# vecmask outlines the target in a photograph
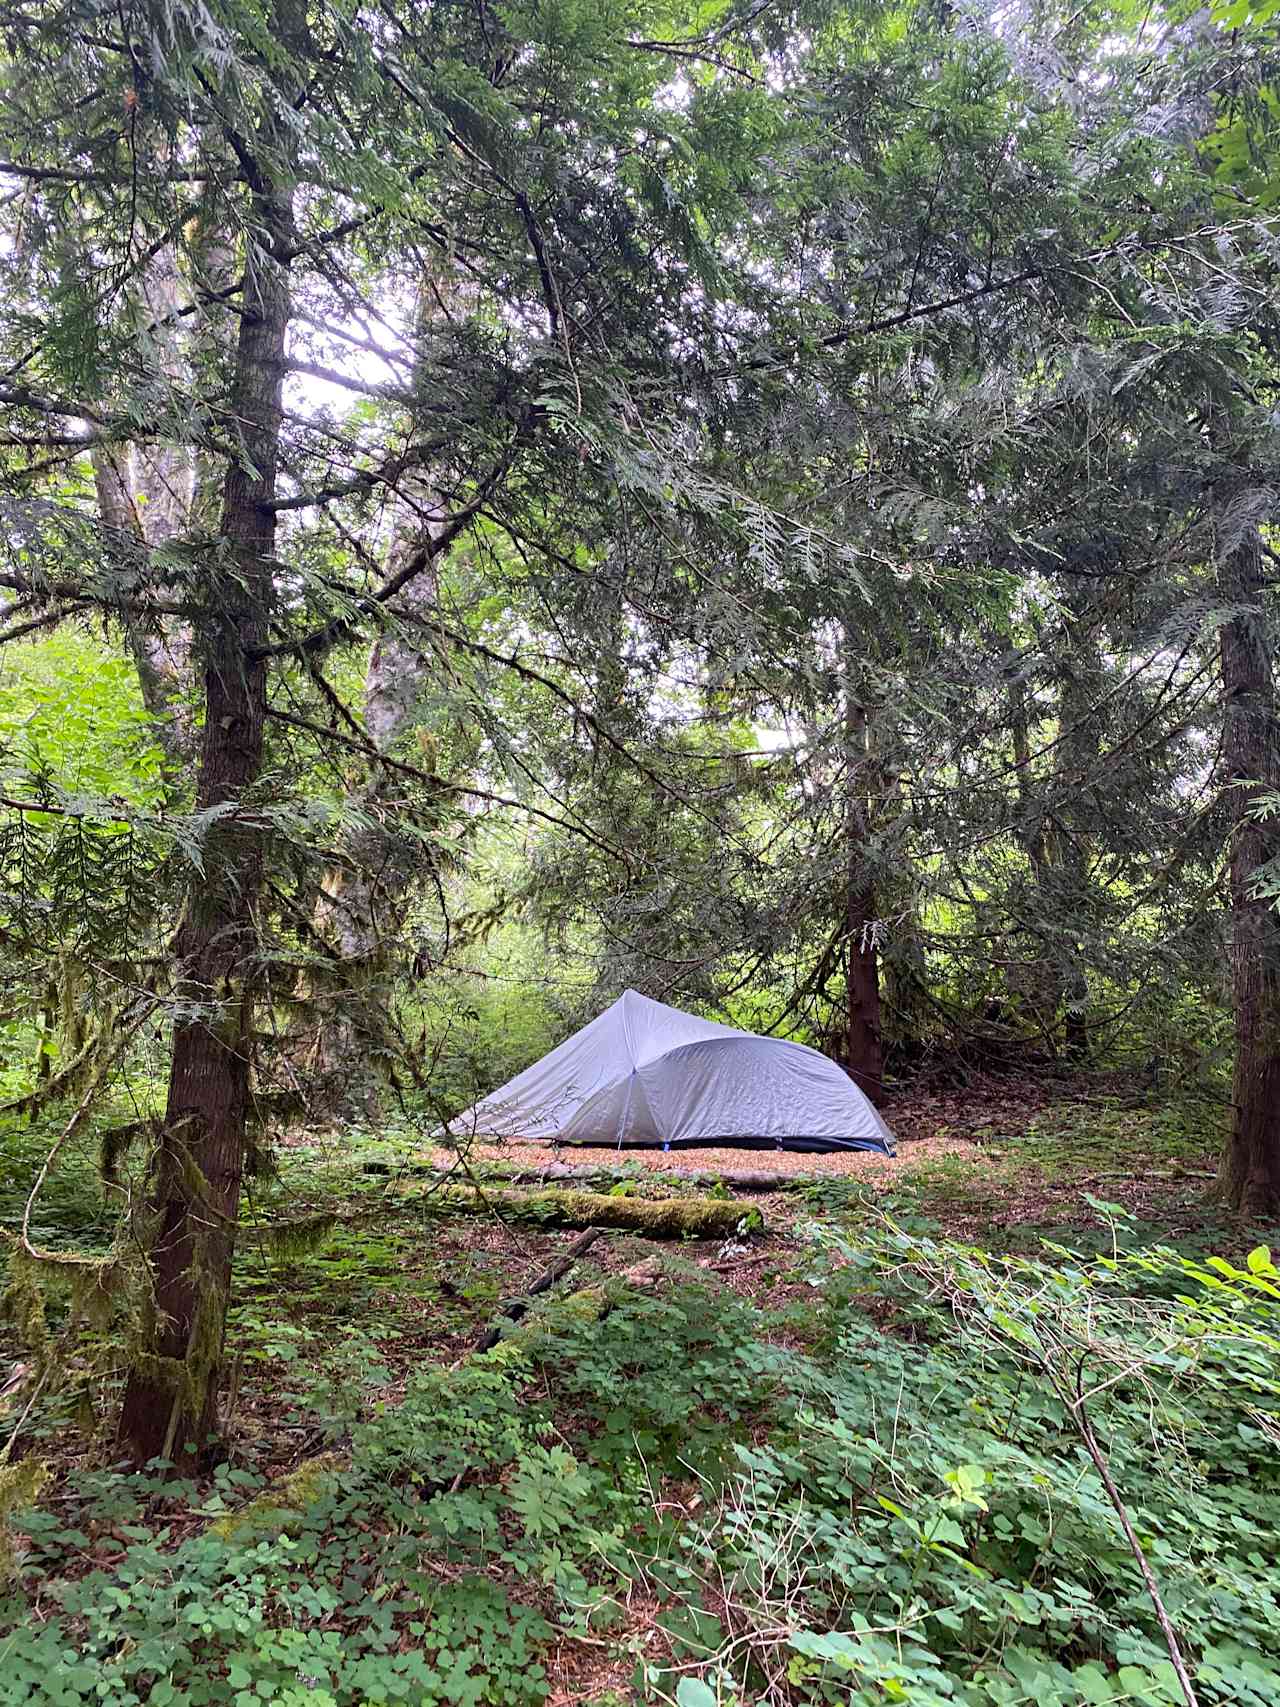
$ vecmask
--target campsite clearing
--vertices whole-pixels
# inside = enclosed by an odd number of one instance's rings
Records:
[[[847,1494],[829,1492],[816,1441],[793,1440],[786,1417],[829,1368],[836,1402],[872,1434],[895,1416],[905,1378],[920,1383],[921,1424],[909,1407],[893,1430],[893,1475],[930,1499],[940,1450],[964,1464],[1007,1449],[973,1405],[942,1418],[930,1380],[949,1393],[969,1354],[946,1313],[931,1315],[920,1345],[919,1308],[895,1277],[930,1248],[959,1265],[973,1241],[1040,1261],[1041,1236],[1106,1254],[1114,1235],[1173,1242],[1190,1233],[1240,1262],[1258,1234],[1238,1225],[1206,1229],[1205,1198],[1213,1118],[1201,1105],[1138,1107],[1125,1091],[996,1080],[899,1099],[893,1117],[905,1140],[899,1157],[724,1153],[734,1167],[778,1165],[788,1185],[762,1200],[719,1187],[726,1208],[740,1204],[745,1224],[713,1237],[658,1242],[613,1230],[589,1238],[506,1215],[495,1171],[551,1154],[535,1145],[472,1146],[465,1165],[491,1191],[492,1214],[423,1188],[421,1135],[379,1139],[297,1133],[282,1154],[284,1180],[255,1188],[255,1227],[244,1240],[230,1325],[226,1460],[210,1475],[129,1483],[96,1466],[92,1439],[49,1418],[38,1439],[57,1517],[18,1543],[33,1582],[56,1558],[59,1588],[14,1652],[35,1668],[41,1631],[119,1591],[133,1611],[112,1614],[109,1676],[118,1681],[172,1629],[163,1586],[174,1573],[230,1570],[263,1630],[258,1648],[237,1634],[193,1637],[188,1670],[288,1681],[272,1630],[284,1620],[304,1673],[353,1688],[375,1662],[398,1684],[397,1654],[410,1653],[425,1603],[438,1624],[468,1630],[465,1666],[495,1680],[513,1618],[528,1707],[618,1707],[673,1694],[691,1668],[736,1664],[747,1632],[774,1628],[734,1573],[737,1539],[790,1522],[793,1499],[817,1521],[848,1524]],[[1152,1665],[1158,1663],[1125,1556],[1100,1547],[1088,1577]],[[694,1189],[658,1150],[626,1154],[611,1199],[677,1203]],[[875,1595],[877,1578],[836,1550],[816,1594]],[[1027,1446],[1035,1473],[1056,1477],[1054,1501],[1070,1499],[1069,1449],[1057,1435]],[[945,1609],[954,1591],[945,1557],[921,1554],[912,1588]],[[1126,1453],[1153,1452],[1146,1414],[1132,1422],[1118,1396],[1110,1427]],[[809,1592],[800,1561],[777,1551],[777,1589],[799,1608]],[[858,1520],[895,1559],[899,1537],[875,1502]],[[231,1560],[209,1552],[212,1520],[251,1501],[256,1509],[223,1525]],[[278,1203],[309,1209],[290,1240],[272,1230]],[[1011,1373],[1001,1418],[1035,1390]],[[792,1494],[776,1467],[794,1460],[811,1481]],[[718,1154],[691,1150],[679,1162],[713,1174]],[[526,1702],[508,1679],[479,1700]],[[377,1149],[386,1172],[367,1174],[362,1158]],[[616,1164],[617,1155],[592,1149],[573,1156]],[[773,1663],[767,1640],[751,1663]]]

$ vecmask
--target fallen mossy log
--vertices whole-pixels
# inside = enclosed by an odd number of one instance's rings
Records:
[[[830,1176],[818,1174],[786,1174],[760,1170],[713,1171],[672,1168],[649,1171],[552,1162],[541,1166],[517,1166],[486,1161],[472,1172],[482,1182],[497,1181],[506,1186],[531,1186],[553,1181],[571,1181],[586,1186],[607,1186],[650,1183],[657,1184],[670,1179],[704,1188],[720,1185],[727,1189],[762,1193],[798,1189],[829,1182]],[[446,1182],[459,1178],[459,1168],[424,1162],[396,1162],[373,1161],[365,1164],[365,1173],[377,1175],[410,1174]]]
[[[482,1180],[473,1186],[459,1184],[407,1189],[406,1195],[421,1195],[427,1207],[441,1215],[489,1215],[549,1227],[589,1228],[598,1227],[627,1231],[650,1238],[729,1237],[741,1231],[757,1231],[764,1225],[758,1210],[745,1208],[733,1200],[703,1197],[645,1198],[563,1189],[524,1192],[507,1189],[489,1189]]]
[[[216,1518],[208,1526],[207,1532],[221,1540],[238,1544],[275,1538],[295,1531],[310,1505],[339,1485],[346,1463],[343,1455],[330,1451],[308,1459],[272,1482],[246,1504]]]

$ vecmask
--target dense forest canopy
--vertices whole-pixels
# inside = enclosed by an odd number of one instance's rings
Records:
[[[69,1276],[129,1322],[112,1437],[129,1463],[169,1460],[216,1437],[241,1205],[290,1133],[434,1129],[630,989],[831,1055],[887,1114],[911,1084],[1123,1071],[1198,1108],[1218,1144],[1216,1194],[1233,1212],[1280,1214],[1280,728],[1276,525],[1280,338],[1280,11],[1273,0],[1192,5],[669,0],[0,0],[4,128],[0,183],[0,1118],[50,1126],[4,1238],[24,1303]],[[39,1236],[61,1166],[90,1131],[101,1136],[107,1251]]]

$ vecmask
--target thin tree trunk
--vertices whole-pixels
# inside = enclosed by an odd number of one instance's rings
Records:
[[[878,948],[875,933],[877,895],[865,872],[870,820],[865,794],[868,754],[865,708],[856,701],[851,668],[847,671],[845,716],[846,863],[845,884],[846,984],[846,1067],[850,1077],[877,1107],[884,1100],[884,1071]]]
[[[884,1101],[884,1073],[878,950],[872,934],[876,917],[874,891],[865,889],[851,895],[847,915],[847,1022],[848,1032],[847,1069],[856,1084],[877,1107]]]
[[[1086,792],[1097,770],[1101,743],[1099,723],[1094,711],[1104,679],[1093,598],[1088,586],[1069,587],[1066,603],[1071,617],[1070,639],[1059,690],[1059,723],[1063,736],[1055,752],[1055,792],[1061,797],[1054,841],[1060,906],[1071,920],[1086,926],[1093,911],[1089,868],[1090,846],[1088,831],[1095,810]],[[1079,1060],[1087,1054],[1089,1043],[1086,1009],[1090,989],[1083,968],[1087,945],[1068,930],[1061,938],[1062,946],[1055,972],[1056,991],[1055,1016],[1060,1011],[1065,1054]]]
[[[266,693],[266,663],[253,655],[265,640],[271,604],[275,514],[268,501],[274,496],[281,421],[281,386],[290,301],[287,275],[272,257],[250,248],[229,417],[240,427],[241,454],[227,466],[220,529],[231,559],[230,573],[210,573],[207,611],[200,624],[205,667],[205,720],[197,790],[199,810],[237,802],[239,810],[217,819],[206,836],[203,873],[193,879],[177,944],[181,992],[194,1011],[175,1028],[167,1107],[157,1152],[146,1228],[153,1287],[141,1348],[130,1369],[119,1425],[119,1441],[135,1464],[201,1450],[213,1431],[244,1154],[255,984],[255,910],[262,877],[262,837],[246,816],[261,764]],[[293,230],[291,188],[265,184],[255,196],[250,229],[264,234],[279,254],[289,247]]]
[[[1087,950],[1072,929],[1089,918],[1089,847],[1085,831],[1091,809],[1084,793],[1098,766],[1099,734],[1092,712],[1103,678],[1097,642],[1091,626],[1094,614],[1087,589],[1071,588],[1065,602],[1070,618],[1068,643],[1058,682],[1058,739],[1054,747],[1047,803],[1037,802],[1031,760],[1029,703],[1025,683],[1017,678],[1011,682],[1010,720],[1018,811],[1017,838],[1029,862],[1039,915],[1045,922],[1045,955],[1009,969],[1007,984],[1056,1057],[1060,1041],[1065,1054],[1079,1058],[1087,1052],[1089,1036],[1085,1012],[1090,987],[1082,968]]]
[[[1262,793],[1280,788],[1280,719],[1264,603],[1262,545],[1255,529],[1220,565],[1221,597],[1236,611],[1220,632],[1220,665],[1225,705],[1223,747],[1232,831],[1230,863],[1231,963],[1236,1042],[1233,1127],[1222,1158],[1221,1184],[1228,1203],[1244,1212],[1270,1215],[1280,1211],[1280,915],[1274,902],[1254,896],[1260,868],[1280,856],[1280,821],[1254,819],[1250,810]]]
[[[346,837],[346,859],[325,872],[314,916],[315,933],[337,951],[327,989],[308,978],[301,990],[315,1014],[315,1029],[305,1065],[321,1105],[371,1117],[377,1113],[379,1076],[374,1058],[384,1039],[377,984],[394,957],[390,950],[403,906],[423,856],[422,844],[397,833],[387,822],[387,787],[403,793],[403,781],[373,760],[361,782],[351,791],[350,802],[371,821]],[[431,658],[412,626],[412,617],[430,618],[436,607],[438,580],[434,563],[405,585],[398,602],[411,623],[382,633],[371,650],[365,678],[365,729],[377,753],[389,753],[417,716],[431,676]],[[423,484],[401,505],[386,568],[391,577],[431,533],[438,499]]]
[[[92,457],[100,514],[106,527],[119,536],[132,537],[148,550],[161,547],[188,530],[196,491],[196,454],[189,445],[140,444],[95,447]],[[150,624],[128,617],[125,626],[145,705],[164,751],[179,773],[188,769],[196,756],[197,734],[184,696],[191,684],[191,631],[188,623],[166,616]],[[165,243],[151,258],[142,281],[142,308],[156,324],[157,362],[165,378],[176,386],[184,380],[186,363],[179,345],[176,316],[182,306],[183,292],[174,246]]]
[[[1052,863],[1044,807],[1036,798],[1034,774],[1031,767],[1030,712],[1025,681],[1015,676],[1010,685],[1010,722],[1018,819],[1016,836],[1029,864],[1039,914],[1053,914]],[[1019,1018],[1026,1019],[1037,1029],[1052,1055],[1058,1053],[1055,1032],[1059,998],[1059,981],[1054,960],[1045,953],[1036,959],[1023,959],[1005,966],[1005,983]]]

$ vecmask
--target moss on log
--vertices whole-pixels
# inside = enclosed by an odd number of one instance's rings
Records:
[[[531,1186],[567,1180],[586,1187],[671,1182],[703,1188],[718,1186],[737,1191],[764,1193],[795,1190],[828,1182],[831,1175],[777,1173],[765,1169],[723,1170],[692,1169],[672,1166],[659,1170],[554,1162],[537,1165],[497,1162],[487,1158],[472,1165],[474,1175],[481,1181],[510,1186]],[[385,1161],[375,1160],[364,1164],[366,1174],[384,1176],[406,1174],[448,1182],[459,1178],[459,1167],[414,1160]]]
[[[444,1186],[421,1193],[427,1206],[443,1215],[483,1215],[491,1213],[541,1226],[578,1228],[599,1227],[621,1230],[656,1239],[728,1237],[739,1232],[760,1230],[764,1223],[758,1211],[731,1200],[702,1197],[643,1198],[570,1189],[553,1189],[525,1192],[484,1187],[483,1182],[479,1188],[459,1185]]]
[[[295,1530],[303,1520],[309,1507],[335,1488],[347,1462],[341,1454],[329,1452],[305,1460],[292,1471],[272,1483],[247,1504],[211,1521],[207,1532],[220,1539],[236,1543],[272,1539]]]

